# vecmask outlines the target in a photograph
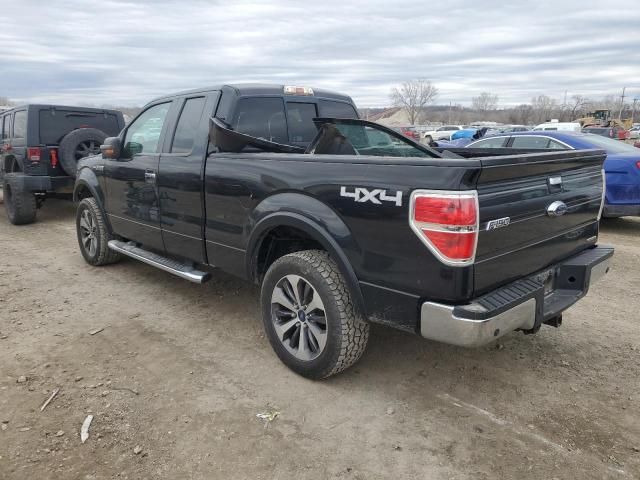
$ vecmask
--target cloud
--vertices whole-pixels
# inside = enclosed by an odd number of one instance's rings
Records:
[[[0,96],[26,101],[127,105],[140,105],[157,96],[182,89],[232,82],[292,83],[334,89],[350,94],[361,107],[387,105],[390,88],[409,78],[428,78],[441,90],[437,102],[466,104],[482,90],[499,94],[501,104],[518,104],[542,93],[561,99],[565,92],[595,97],[618,93],[627,85],[631,95],[640,96],[640,9],[611,8],[600,1],[582,0],[519,2],[444,0],[391,5],[386,0],[298,2],[280,0],[264,2],[180,1],[176,0],[134,1],[106,0],[98,3],[79,0],[22,0],[5,2],[0,10]]]

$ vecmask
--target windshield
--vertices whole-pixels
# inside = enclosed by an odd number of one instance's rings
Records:
[[[603,149],[607,151],[607,153],[620,154],[635,154],[640,156],[640,149],[629,144],[627,144],[622,141],[593,134],[585,133],[584,136],[584,140],[595,147]]]

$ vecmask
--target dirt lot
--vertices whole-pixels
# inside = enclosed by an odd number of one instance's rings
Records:
[[[605,222],[600,242],[615,244],[617,251],[612,272],[590,295],[567,313],[561,329],[544,327],[537,336],[513,334],[486,348],[469,350],[444,345],[376,326],[362,362],[340,376],[318,383],[296,376],[278,362],[262,332],[258,309],[258,288],[221,273],[200,287],[131,260],[104,269],[87,266],[77,250],[71,203],[50,201],[32,226],[10,227],[2,211],[0,222],[0,479],[280,479],[367,479],[400,478],[457,479],[623,479],[640,477],[640,221],[627,219]],[[95,415],[87,443],[80,442],[80,427],[87,414]],[[281,414],[266,427],[255,414],[274,411]],[[56,387],[59,393],[42,413],[39,408]]]

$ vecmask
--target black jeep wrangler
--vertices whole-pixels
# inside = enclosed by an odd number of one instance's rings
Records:
[[[46,105],[24,105],[0,112],[0,178],[2,182],[5,209],[10,222],[15,225],[32,223],[35,219],[37,209],[41,207],[46,198],[52,196],[67,196],[71,199],[78,160],[88,155],[99,153],[100,144],[108,137],[116,135],[124,128],[125,122],[120,111],[91,108]]]

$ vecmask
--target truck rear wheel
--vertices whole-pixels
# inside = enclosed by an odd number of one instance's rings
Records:
[[[108,136],[102,131],[95,128],[80,128],[70,132],[60,141],[59,150],[59,159],[62,167],[66,174],[73,178],[76,178],[77,166],[77,162],[82,158],[100,153],[100,146]]]
[[[37,205],[35,196],[32,192],[23,190],[16,173],[8,173],[4,175],[3,184],[3,200],[8,219],[13,225],[21,225],[33,223],[36,218]]]
[[[102,212],[94,198],[85,198],[79,203],[76,215],[76,221],[77,237],[81,252],[86,262],[92,265],[97,266],[105,265],[117,262],[120,258],[120,254],[108,248],[108,241],[113,239],[109,231],[104,217]]]
[[[264,328],[274,350],[283,363],[298,374],[311,379],[322,379],[338,373],[352,365],[362,356],[369,338],[369,325],[356,313],[349,289],[336,264],[326,252],[318,250],[306,250],[285,255],[274,262],[266,273],[262,286],[261,299]]]

